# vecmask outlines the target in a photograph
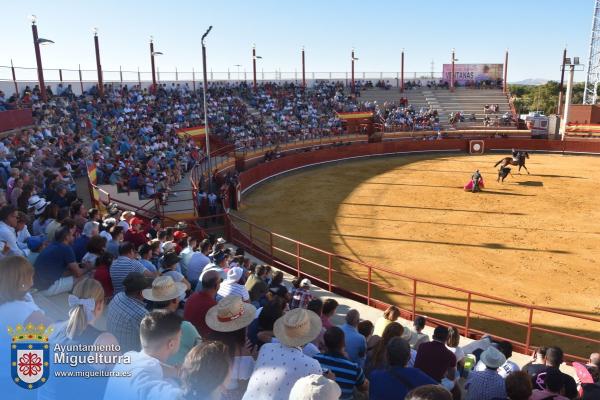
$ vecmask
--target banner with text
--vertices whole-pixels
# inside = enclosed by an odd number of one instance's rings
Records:
[[[498,79],[502,79],[503,73],[503,64],[454,64],[455,68],[454,69],[455,80],[459,85],[469,83],[487,81],[497,81]],[[443,80],[449,82],[450,82],[452,73],[452,64],[443,64]]]

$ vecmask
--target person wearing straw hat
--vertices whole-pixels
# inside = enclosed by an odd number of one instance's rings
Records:
[[[319,335],[322,325],[319,316],[311,311],[300,308],[287,312],[275,322],[273,332],[279,343],[268,343],[263,345],[260,350],[253,373],[250,379],[247,390],[243,398],[244,400],[255,399],[287,400],[289,396],[294,383],[301,378],[313,374],[323,374],[322,369],[318,361],[303,354],[301,347],[312,341]]]
[[[224,343],[228,347],[230,356],[233,359],[230,379],[225,386],[226,392],[222,394],[224,398],[241,398],[246,389],[247,385],[255,366],[254,358],[246,345],[247,332],[247,328],[254,319],[256,308],[252,305],[242,301],[241,297],[236,295],[230,295],[225,297],[216,305],[209,309],[206,315],[205,321],[208,327],[217,333],[213,339]]]
[[[245,286],[241,284],[244,274],[244,270],[240,267],[234,267],[227,271],[227,278],[221,285],[217,295],[222,298],[230,295],[234,295],[238,296],[245,302],[249,302],[250,298],[249,293]]]
[[[506,357],[498,350],[494,347],[490,347],[481,353],[480,359],[487,368],[483,371],[475,371],[471,372],[465,386],[467,393],[466,400],[488,400],[496,398],[504,398],[506,395],[504,380],[497,372],[498,368],[506,362]]]
[[[336,400],[340,398],[341,390],[338,384],[334,381],[329,379],[322,375],[313,374],[302,378],[297,381],[292,388],[290,395],[289,400]]]
[[[180,303],[180,297],[186,294],[186,286],[182,283],[176,282],[169,276],[159,276],[153,280],[151,288],[143,289],[142,294],[143,298],[153,303],[153,310],[163,309],[172,312],[177,311]],[[187,353],[197,344],[200,339],[200,335],[194,325],[187,321],[183,321],[181,327],[181,336],[179,350],[166,360],[169,365],[181,365],[183,362]]]

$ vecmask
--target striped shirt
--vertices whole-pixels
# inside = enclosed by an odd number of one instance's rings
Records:
[[[242,301],[249,302],[250,298],[248,290],[243,285],[236,283],[231,283],[226,281],[221,284],[219,289],[217,293],[221,298],[225,297],[229,295],[236,295],[241,297]]]
[[[365,376],[361,367],[347,359],[345,356],[337,352],[329,352],[327,353],[317,354],[314,357],[319,363],[324,371],[329,370],[335,374],[335,380],[341,388],[342,394],[340,399],[353,399],[353,390],[355,386],[361,386],[365,380]]]
[[[138,272],[143,274],[146,269],[142,265],[139,261],[130,258],[125,256],[120,256],[113,262],[110,268],[110,275],[114,290],[114,295],[124,290],[123,282],[129,273],[134,272]]]

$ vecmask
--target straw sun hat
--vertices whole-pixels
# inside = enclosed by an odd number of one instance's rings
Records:
[[[225,297],[216,305],[210,308],[206,314],[205,321],[208,327],[214,331],[223,332],[232,332],[247,327],[254,319],[256,308],[251,304],[243,302],[241,297],[236,295],[230,295]]]
[[[182,296],[186,291],[186,286],[180,282],[174,282],[171,276],[159,276],[154,279],[152,283],[152,287],[147,289],[142,290],[142,296],[149,301],[159,302],[168,301]]]
[[[312,311],[300,308],[296,308],[287,312],[275,322],[273,331],[276,338],[285,345],[291,347],[300,347],[313,340],[321,333],[322,323],[320,317]]]

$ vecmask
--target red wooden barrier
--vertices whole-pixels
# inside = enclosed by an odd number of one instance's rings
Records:
[[[23,109],[21,110],[12,110],[4,111],[0,112],[0,132],[4,132],[9,130],[16,129],[27,126],[33,125],[33,120],[32,113],[31,109]]]

